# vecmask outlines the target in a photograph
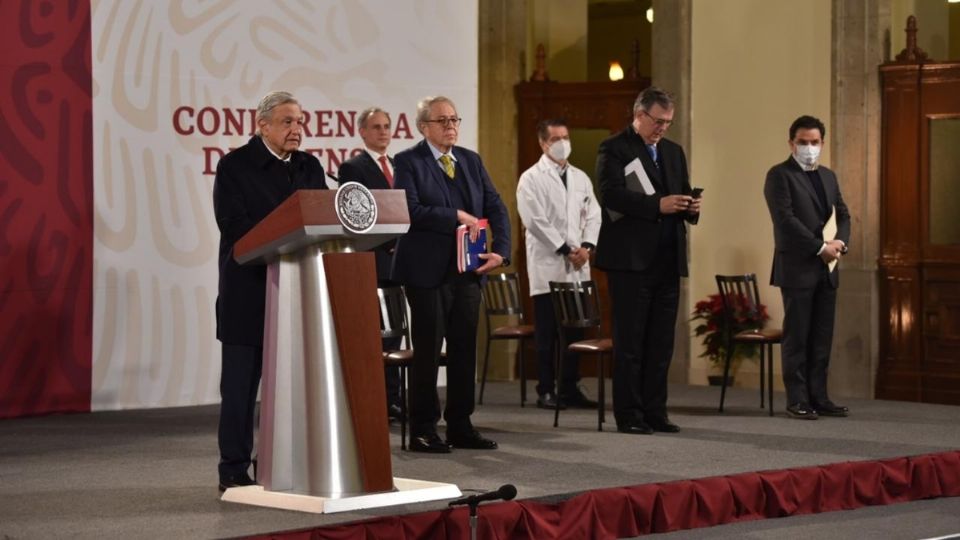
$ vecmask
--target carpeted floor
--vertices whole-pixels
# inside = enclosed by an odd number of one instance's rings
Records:
[[[732,524],[703,529],[689,530],[646,536],[658,540],[700,540],[706,538],[713,540],[800,540],[825,539],[917,540],[921,539],[960,540],[960,498],[953,497],[909,502],[892,505],[870,507],[846,511],[772,519]]]
[[[777,416],[771,418],[760,408],[757,390],[732,389],[725,414],[717,414],[718,388],[685,386],[671,387],[670,415],[684,430],[676,435],[633,436],[617,434],[610,415],[604,433],[596,433],[596,411],[580,410],[561,412],[561,428],[552,429],[552,413],[531,406],[519,408],[517,383],[488,384],[486,404],[478,408],[473,420],[483,433],[501,443],[498,451],[458,451],[445,457],[399,451],[399,428],[392,427],[394,476],[456,483],[464,491],[494,489],[507,482],[517,485],[519,498],[554,500],[590,489],[792,467],[960,450],[960,407],[846,399],[853,415],[847,419],[823,418],[814,422],[787,419],[782,412],[783,395],[777,395]],[[217,500],[216,406],[55,416],[0,421],[0,538],[219,538],[294,529],[442,508],[444,501],[341,514],[315,515],[229,504]],[[747,523],[664,535],[671,538],[921,538],[960,533],[960,500],[941,499],[851,511]]]

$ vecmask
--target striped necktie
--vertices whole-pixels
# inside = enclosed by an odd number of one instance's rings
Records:
[[[446,154],[440,156],[439,160],[446,175],[451,179],[453,179],[455,175],[455,169],[453,161],[451,157]]]

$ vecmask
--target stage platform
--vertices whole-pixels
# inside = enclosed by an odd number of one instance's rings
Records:
[[[758,390],[733,389],[728,393],[726,413],[718,414],[719,388],[671,386],[670,418],[682,427],[681,433],[640,436],[617,434],[611,413],[603,433],[596,432],[596,410],[563,410],[559,428],[552,428],[552,412],[538,409],[532,403],[520,408],[518,383],[489,383],[485,405],[477,407],[473,422],[485,435],[499,441],[499,451],[457,450],[448,455],[416,454],[399,450],[399,426],[391,426],[394,476],[455,483],[465,492],[494,489],[507,482],[517,486],[519,499],[551,504],[591,490],[849,462],[953,452],[960,449],[960,407],[867,400],[837,400],[851,407],[851,417],[802,421],[785,418],[782,394],[776,394],[776,417],[759,407]],[[216,406],[112,412],[0,420],[0,538],[215,538],[265,534],[446,508],[444,501],[323,515],[259,508],[220,501],[217,489]],[[863,520],[855,530],[868,531],[872,525],[890,534],[886,538],[921,538],[960,533],[960,498],[954,497],[794,518],[773,519],[713,528],[711,534],[756,538],[790,538],[778,529],[799,526],[809,538],[808,527],[846,537],[845,529],[830,526],[831,521]],[[700,530],[665,536],[692,539],[706,533]],[[901,512],[923,519],[891,519]],[[894,522],[910,527],[899,535]]]

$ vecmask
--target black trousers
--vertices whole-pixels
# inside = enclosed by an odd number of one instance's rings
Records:
[[[679,297],[679,280],[675,257],[661,257],[652,268],[645,272],[608,271],[609,294],[612,306],[614,359],[613,378],[613,397],[615,417],[618,424],[646,418],[666,418],[667,380],[669,366],[672,358]]]
[[[222,366],[220,383],[221,405],[218,432],[218,441],[220,453],[220,460],[218,468],[221,479],[246,473],[251,463],[254,440],[254,416],[258,389],[262,371],[262,347],[222,344]]]
[[[558,332],[553,304],[549,293],[532,296],[534,308],[535,322],[535,339],[538,356],[538,384],[536,388],[538,394],[542,396],[546,393],[555,391]],[[579,354],[564,351],[561,368],[563,380],[560,382],[558,390],[561,395],[571,395],[576,392],[579,379]],[[583,330],[566,330],[565,343],[569,343],[583,339]]]
[[[440,404],[437,389],[437,378],[442,342],[446,338],[447,364],[447,397],[443,417],[447,424],[447,434],[468,432],[473,429],[470,419],[474,409],[476,358],[476,338],[480,300],[480,279],[473,273],[450,273],[441,285],[435,288],[405,287],[411,314],[413,358],[409,371],[409,409],[411,436],[422,436],[435,433],[440,416]]]
[[[784,307],[783,335],[781,349],[783,378],[789,406],[801,403],[813,405],[826,403],[829,399],[827,389],[827,378],[834,328],[836,297],[836,290],[830,283],[825,265],[816,286],[812,288],[781,288]]]

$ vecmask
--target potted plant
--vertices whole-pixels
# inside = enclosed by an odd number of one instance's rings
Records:
[[[725,327],[726,323],[723,301],[719,294],[713,294],[696,304],[690,321],[701,321],[694,327],[694,336],[703,337],[704,352],[698,357],[708,357],[712,365],[719,374],[708,376],[711,385],[721,385],[723,364],[726,357]],[[766,307],[763,303],[752,306],[744,295],[730,295],[733,311],[731,336],[743,331],[762,329],[769,318]],[[731,362],[729,384],[733,385],[733,375],[743,358],[757,358],[759,351],[758,344],[736,343]]]

